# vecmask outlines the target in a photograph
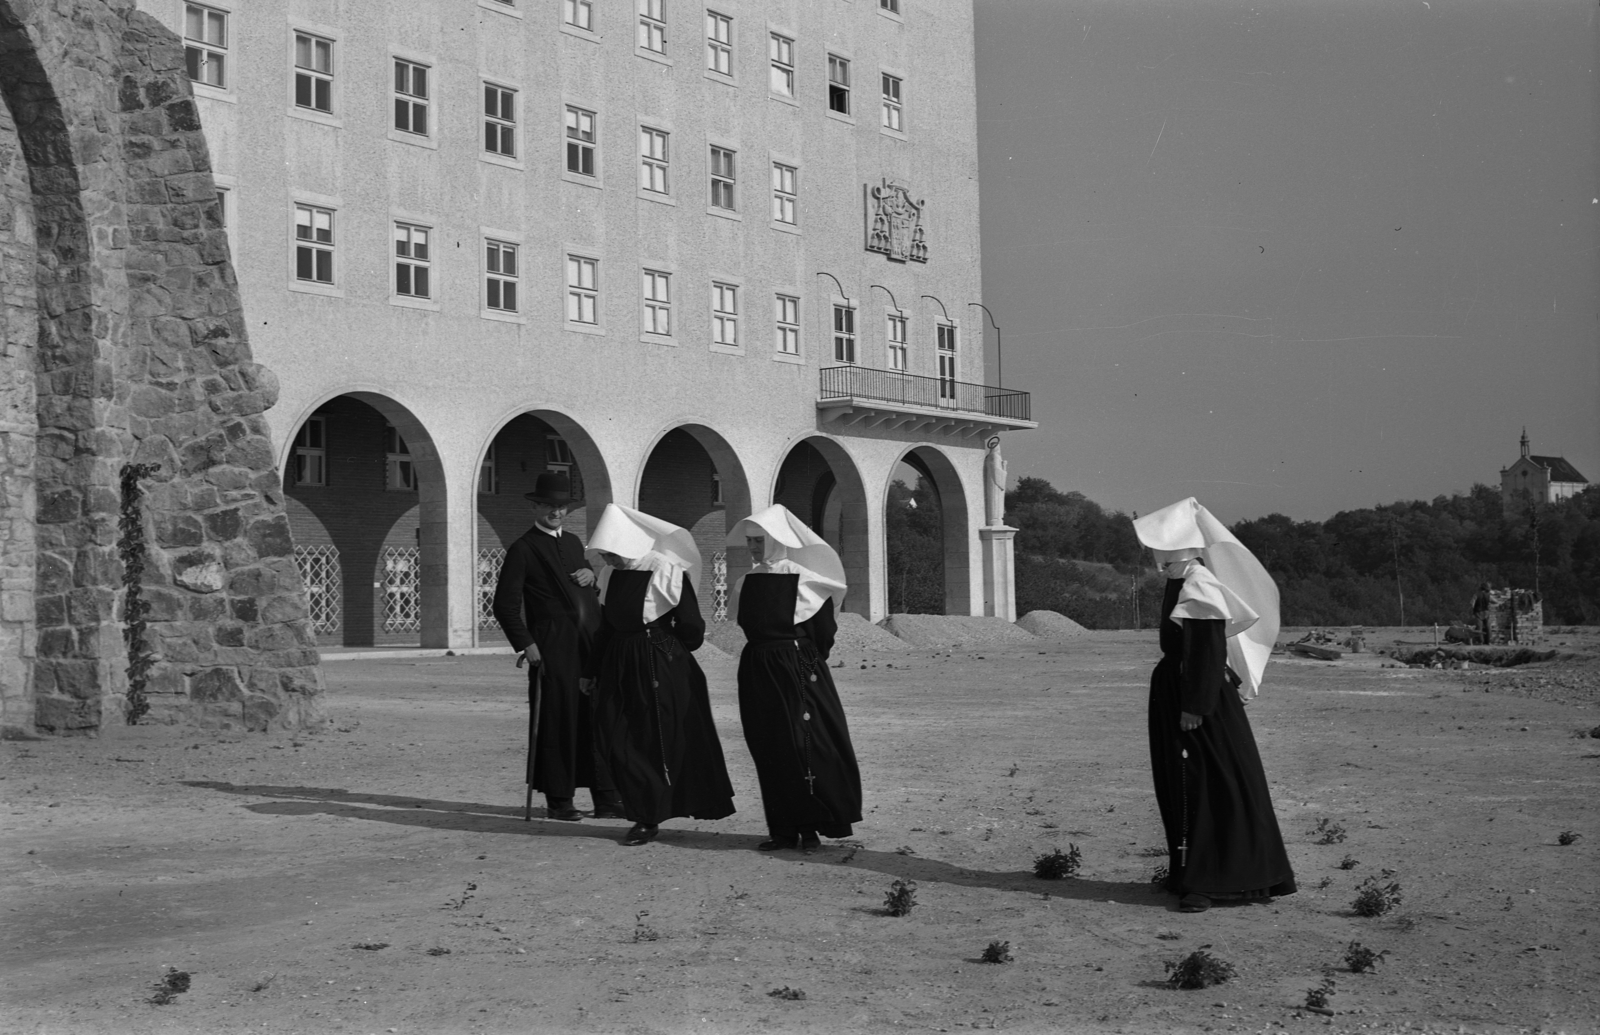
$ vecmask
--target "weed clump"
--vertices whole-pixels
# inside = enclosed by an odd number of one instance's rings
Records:
[[[1013,958],[1009,941],[991,941],[981,954],[981,961],[985,963],[999,964],[1011,962]]]
[[[1351,905],[1357,915],[1365,917],[1375,917],[1384,915],[1400,904],[1403,899],[1401,887],[1397,882],[1380,883],[1380,877],[1367,877],[1357,888],[1357,894]],[[1391,871],[1385,871],[1384,876],[1387,877]]]
[[[1154,885],[1161,886],[1166,884],[1170,877],[1170,872],[1167,866],[1163,865],[1157,867],[1150,878],[1150,883]]]
[[[390,943],[384,942],[361,942],[353,945],[353,948],[358,950],[377,951],[388,947]]]
[[[154,992],[146,1001],[153,1005],[169,1005],[176,1002],[176,996],[190,990],[191,978],[189,973],[169,966],[167,972],[154,986]]]
[[[652,942],[659,939],[659,933],[644,921],[650,915],[648,911],[636,912],[636,924],[633,935],[633,942],[638,943],[647,941]]]
[[[1388,954],[1388,950],[1376,952],[1364,946],[1359,941],[1352,941],[1347,948],[1343,958],[1345,963],[1353,973],[1360,973],[1373,970],[1376,964],[1385,958]]]
[[[1036,857],[1034,861],[1034,872],[1037,878],[1055,880],[1075,875],[1079,870],[1081,862],[1081,852],[1075,844],[1069,844],[1068,851],[1063,852],[1059,849]]]
[[[770,997],[777,999],[789,1001],[800,1001],[806,999],[806,993],[802,990],[786,986],[771,990],[766,994]]]
[[[1569,846],[1581,839],[1582,835],[1570,830],[1560,832],[1558,836],[1558,844],[1562,846]]]
[[[433,947],[426,950],[426,954],[435,957],[451,954],[452,950],[448,948],[440,947]]]
[[[1360,863],[1353,856],[1346,854],[1337,865],[1342,870],[1350,870],[1356,867]]]
[[[1237,974],[1233,965],[1210,954],[1207,950],[1212,947],[1208,944],[1177,960],[1164,963],[1168,974],[1166,981],[1169,986],[1179,989],[1201,989],[1225,982]]]
[[[1335,981],[1331,978],[1325,978],[1319,986],[1307,990],[1305,998],[1305,1008],[1321,1013],[1331,1013],[1328,1007],[1329,1001],[1335,993]]]
[[[886,895],[884,908],[888,916],[901,917],[909,915],[916,904],[915,898],[917,886],[915,880],[896,879]]]
[[[1345,828],[1340,824],[1324,817],[1319,819],[1315,828],[1309,833],[1317,839],[1313,842],[1318,845],[1331,845],[1344,842],[1347,836]]]

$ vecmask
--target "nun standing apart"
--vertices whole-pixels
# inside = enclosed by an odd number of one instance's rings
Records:
[[[597,752],[605,759],[621,796],[624,816],[633,822],[624,842],[642,846],[657,837],[660,823],[673,817],[718,820],[734,813],[733,792],[711,713],[706,678],[691,652],[703,643],[705,627],[694,592],[702,561],[689,531],[633,509],[613,504],[607,506],[589,540],[588,555],[605,560],[599,579],[602,620],[588,675],[595,679]]]
[[[1151,548],[1167,576],[1158,630],[1163,655],[1152,676],[1148,718],[1154,783],[1169,850],[1168,889],[1179,895],[1182,912],[1207,910],[1214,899],[1248,900],[1295,893],[1296,885],[1273,809],[1261,759],[1243,705],[1256,696],[1279,626],[1277,589],[1266,571],[1244,545],[1192,497],[1135,520],[1139,541]]]
[[[827,664],[837,629],[835,613],[846,592],[843,566],[835,550],[784,507],[777,504],[737,523],[728,536],[729,545],[748,545],[754,567],[737,584],[737,620],[747,639],[738,668],[739,706],[745,738],[757,770],[769,838],[757,846],[764,851],[795,848],[811,851],[820,845],[819,836],[847,837],[861,817],[862,787],[843,709]]]

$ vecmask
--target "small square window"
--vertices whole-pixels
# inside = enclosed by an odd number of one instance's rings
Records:
[[[227,88],[228,16],[226,12],[197,4],[185,4],[185,57],[188,77],[193,81],[220,88]]]
[[[566,260],[567,278],[567,291],[566,318],[568,322],[593,326],[598,324],[598,260],[576,255],[568,255]]]
[[[712,145],[710,149],[710,204],[714,208],[730,211],[736,211],[736,151]]]
[[[664,55],[666,51],[666,23],[664,7],[664,0],[638,0],[639,23],[638,28],[638,46],[642,49]]]
[[[644,190],[664,194],[669,193],[669,136],[667,132],[646,127],[640,128],[640,187]]]
[[[296,277],[301,281],[331,285],[334,281],[334,212],[329,209],[298,203],[295,207]]]
[[[850,114],[850,61],[831,53],[828,57],[828,102],[829,110],[846,115]]]
[[[593,31],[593,7],[592,0],[563,0],[563,20],[568,25],[586,31]]]
[[[739,347],[738,323],[738,296],[739,290],[736,285],[713,281],[712,290],[712,315],[713,319],[712,340],[714,344],[729,347]]]
[[[642,278],[643,310],[643,333],[669,337],[672,333],[672,316],[671,277],[669,273],[645,269]]]
[[[484,88],[484,147],[486,152],[512,158],[517,155],[516,138],[516,90],[485,83]]]
[[[777,33],[771,33],[769,40],[769,50],[771,66],[769,87],[771,92],[786,97],[793,97],[795,92],[794,47],[793,40]]]
[[[799,356],[800,319],[799,314],[799,297],[777,294],[775,299],[776,351],[782,355]]]
[[[566,142],[566,172],[591,177],[595,176],[596,164],[596,117],[594,113],[568,104],[565,110]]]
[[[882,78],[882,127],[895,131],[902,131],[903,112],[901,96],[902,92],[902,79],[883,73]]]
[[[489,239],[485,244],[486,308],[509,313],[518,313],[519,250],[517,245]]]
[[[706,15],[707,53],[707,69],[726,76],[732,76],[732,18],[707,10]]]
[[[427,299],[431,297],[430,273],[431,269],[431,255],[429,245],[430,232],[428,228],[411,224],[398,222],[394,224],[395,284],[395,294],[405,297]]]
[[[334,71],[332,41],[297,31],[295,35],[295,106],[324,113],[332,113],[332,91]]]
[[[794,167],[774,162],[772,168],[772,184],[773,196],[772,217],[774,221],[791,225],[797,225],[797,171]]]
[[[400,131],[425,136],[429,133],[429,70],[427,66],[400,59],[394,59],[394,128]]]

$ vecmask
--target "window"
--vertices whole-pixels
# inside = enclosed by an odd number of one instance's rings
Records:
[[[956,397],[956,345],[956,327],[948,324],[938,324],[936,332],[937,344],[939,393],[940,401],[953,401]]]
[[[707,55],[707,68],[711,71],[728,76],[732,76],[732,17],[706,11]]]
[[[425,136],[428,132],[428,67],[396,58],[394,62],[395,95],[394,102],[394,129]]]
[[[420,226],[397,222],[394,226],[395,252],[395,293],[401,296],[426,299],[430,297],[430,274],[429,229]]]
[[[563,0],[563,17],[566,24],[586,31],[593,31],[592,18],[592,0]]]
[[[392,424],[385,424],[384,445],[386,456],[386,489],[393,491],[413,491],[417,489],[418,482],[414,465],[406,443]]]
[[[322,487],[326,485],[326,439],[325,416],[311,416],[301,427],[294,438],[293,473],[293,483],[298,486]]]
[[[668,132],[642,127],[640,131],[640,152],[641,156],[640,179],[640,189],[665,194],[669,191],[668,168]]]
[[[849,60],[830,54],[828,58],[828,98],[829,110],[846,115],[850,114],[850,64]]]
[[[598,325],[597,307],[598,295],[597,260],[570,254],[567,258],[567,298],[566,317],[568,322],[591,325]]]
[[[905,372],[908,368],[908,347],[907,343],[908,321],[904,315],[890,314],[887,319],[887,333],[889,368],[895,371]]]
[[[492,310],[514,313],[518,311],[517,289],[518,281],[518,246],[505,242],[490,240],[485,244],[486,307]]]
[[[665,55],[665,24],[664,0],[638,0],[639,19],[638,34],[638,46],[642,49]]]
[[[777,353],[786,355],[799,356],[799,298],[778,293],[775,299],[776,345]]]
[[[565,108],[566,136],[566,171],[589,177],[595,176],[595,159],[596,141],[594,113],[571,105]]]
[[[833,326],[834,360],[839,363],[854,365],[856,361],[855,356],[856,337],[855,332],[855,311],[851,306],[835,304],[833,308]]]
[[[713,282],[712,288],[713,330],[712,340],[714,344],[731,347],[739,346],[738,327],[738,286],[719,282]]]
[[[498,482],[495,444],[491,443],[480,466],[477,492],[480,494],[487,495],[494,495],[498,493]]]
[[[710,503],[715,506],[721,506],[726,504],[723,495],[723,483],[719,472],[713,470],[711,477],[711,494]]]
[[[670,274],[646,269],[643,273],[643,333],[670,337],[672,333]]]
[[[572,474],[575,461],[568,445],[563,438],[555,434],[547,434],[547,446],[546,469],[552,472]],[[573,484],[571,488],[576,498],[582,498],[578,485]]]
[[[735,211],[735,188],[736,180],[735,151],[712,145],[710,149],[711,170],[710,175],[711,199],[710,203],[712,207],[729,211]]]
[[[218,223],[219,228],[230,232],[231,239],[231,229],[229,212],[231,188],[226,186],[217,185],[215,195],[217,203]]]
[[[295,208],[296,276],[298,280],[332,285],[334,279],[334,242],[333,211],[315,206],[297,204]]]
[[[771,92],[787,97],[794,97],[794,75],[793,40],[776,33],[771,33],[769,48],[771,62],[770,83]]]
[[[772,186],[773,194],[772,217],[774,221],[792,225],[797,224],[797,195],[796,182],[797,170],[793,167],[774,162],[772,169]]]
[[[879,9],[894,14],[900,14],[900,0],[879,0]]]
[[[485,83],[484,90],[485,106],[484,145],[487,152],[513,158],[516,156],[516,128],[515,111],[516,91]]]
[[[228,15],[224,12],[197,4],[185,4],[185,56],[188,76],[193,81],[220,88],[226,88],[227,34]]]
[[[898,78],[884,73],[881,77],[882,83],[882,124],[884,128],[896,131],[902,130],[903,113],[901,99],[902,80]]]
[[[332,58],[333,42],[325,39],[297,32],[295,36],[295,106],[331,114],[332,104],[333,63]]]

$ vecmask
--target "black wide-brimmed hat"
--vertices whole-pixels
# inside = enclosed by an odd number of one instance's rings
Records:
[[[523,494],[526,500],[552,506],[576,507],[583,503],[582,497],[573,497],[569,476],[565,473],[547,471],[539,474],[533,491]]]

